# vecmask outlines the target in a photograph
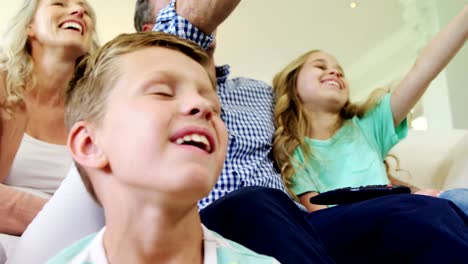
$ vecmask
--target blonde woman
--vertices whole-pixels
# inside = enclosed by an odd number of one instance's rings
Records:
[[[12,235],[21,235],[27,226],[58,187],[71,165],[71,158],[65,147],[67,135],[64,122],[64,91],[80,58],[97,47],[94,12],[85,0],[25,0],[20,9],[10,22],[3,37],[0,53],[0,108],[1,112],[0,127],[0,233]]]
[[[336,59],[330,54],[316,50],[308,52],[291,63],[275,77],[273,84],[277,98],[275,110],[276,129],[274,143],[274,157],[282,173],[283,179],[290,192],[311,212],[325,208],[325,205],[314,205],[309,202],[310,198],[321,192],[346,187],[355,187],[365,185],[389,184],[383,160],[393,146],[407,135],[406,116],[426,90],[429,84],[448,63],[464,44],[468,36],[468,4],[434,39],[422,52],[413,67],[392,93],[381,96],[372,95],[368,101],[362,105],[355,105],[349,102],[349,87],[343,71]],[[466,190],[458,190],[463,197],[458,201],[461,208],[466,208]],[[441,192],[428,189],[416,193],[438,197]]]

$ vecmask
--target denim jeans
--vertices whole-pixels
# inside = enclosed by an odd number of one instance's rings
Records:
[[[455,188],[457,189],[448,190],[441,193],[439,197],[445,199],[449,200],[456,204],[464,213],[468,215],[468,189],[466,188]]]
[[[397,263],[465,263],[468,250],[468,217],[453,203],[446,200],[422,195],[400,194],[381,197],[361,202],[337,206],[311,213],[302,212],[283,191],[260,187],[243,187],[220,198],[200,211],[202,222],[210,229],[225,237],[243,245],[259,253],[272,256],[284,264],[309,263],[366,263],[392,264]],[[430,233],[430,239],[426,238]]]

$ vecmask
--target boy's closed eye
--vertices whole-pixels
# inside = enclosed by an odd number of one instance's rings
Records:
[[[158,96],[163,98],[165,97],[169,98],[174,96],[174,92],[172,88],[167,84],[161,83],[157,84],[154,84],[147,88],[145,94]]]
[[[51,5],[64,6],[64,3],[60,1],[54,1],[54,3],[53,1]]]

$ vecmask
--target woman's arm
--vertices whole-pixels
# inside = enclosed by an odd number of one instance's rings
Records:
[[[310,203],[310,198],[319,194],[316,192],[307,192],[307,193],[300,195],[299,198],[301,204],[304,205],[309,212],[314,212],[314,211],[327,208],[327,206],[325,205],[318,205]]]
[[[2,142],[3,134],[3,125],[4,115],[6,115],[6,110],[5,112],[4,107],[6,96],[6,79],[5,77],[6,73],[4,72],[0,72],[0,158],[1,156],[1,151],[3,146]],[[1,183],[3,181],[2,177],[0,180]],[[1,177],[1,172],[0,173],[0,177]]]
[[[21,235],[34,218],[46,203],[47,199],[12,188],[0,183],[0,233],[3,233],[13,235]]]
[[[9,263],[19,263],[23,264],[44,263],[63,249],[80,239],[91,233],[99,231],[104,225],[104,214],[102,208],[98,206],[87,192],[74,165],[67,176],[53,196],[27,228],[20,240],[16,249],[15,254]]]
[[[395,127],[401,123],[423,94],[431,82],[442,70],[450,61],[465,43],[468,37],[468,5],[466,5],[460,13],[440,32],[432,40],[422,51],[411,70],[406,75],[396,88],[391,97],[391,106]]]
[[[15,125],[11,126],[11,120],[4,125],[5,120],[10,119],[4,107],[6,99],[5,72],[0,72],[0,166],[3,166],[0,169],[0,233],[15,235],[21,235],[29,224],[41,209],[47,201],[47,199],[15,189],[9,186],[2,184],[6,177],[14,155],[13,153],[14,143],[17,139],[22,137],[22,133]],[[7,133],[2,129],[11,127],[11,133]],[[18,117],[16,122],[22,122],[23,118]]]

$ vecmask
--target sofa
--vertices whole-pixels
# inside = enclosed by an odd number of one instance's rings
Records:
[[[445,190],[456,188],[468,188],[468,130],[449,130],[445,131],[409,131],[408,137],[392,149],[390,153],[396,156],[399,160],[399,171],[394,159],[389,159],[391,174],[401,180],[420,188],[431,188]]]
[[[399,170],[394,159],[390,159],[391,174],[403,181],[407,182],[420,188],[432,188],[444,190],[462,187],[468,188],[468,130],[451,130],[447,131],[409,131],[407,138],[394,147],[390,153],[399,158]],[[6,244],[4,249],[7,256],[11,255],[18,238],[11,236],[7,236],[0,234],[0,242],[3,240]],[[0,264],[2,264],[3,252],[0,246]]]

